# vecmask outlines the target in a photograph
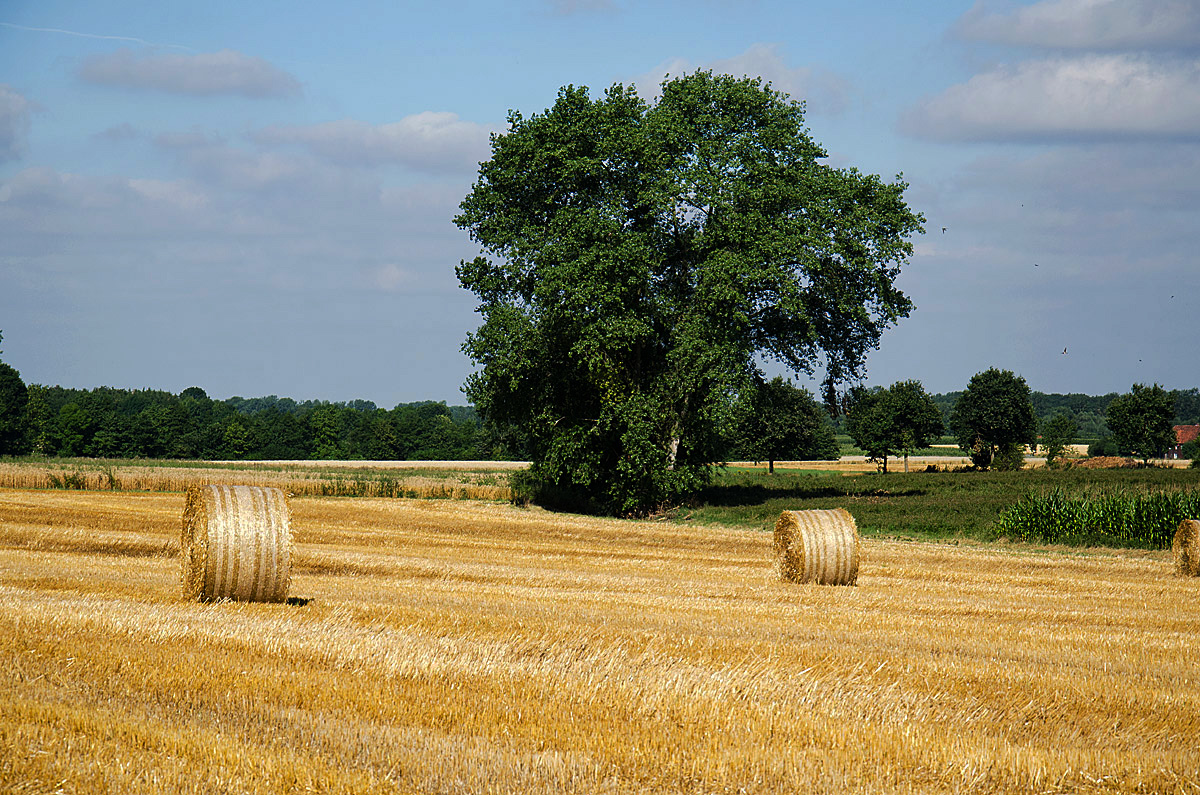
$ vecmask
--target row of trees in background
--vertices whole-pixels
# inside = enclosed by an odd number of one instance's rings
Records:
[[[974,375],[965,391],[958,393],[947,423],[960,448],[969,455],[975,468],[1019,469],[1023,465],[1026,448],[1040,448],[1050,463],[1055,463],[1079,436],[1079,424],[1069,412],[1060,410],[1048,417],[1037,417],[1033,394],[1024,379],[1007,370],[992,368]],[[853,390],[848,394],[847,423],[849,434],[868,455],[886,465],[887,455],[906,455],[931,443],[943,432],[942,415],[933,396],[926,394],[917,381],[895,383],[890,389]],[[1112,396],[1103,412],[1110,434],[1089,449],[1091,453],[1129,455],[1146,460],[1162,456],[1176,441],[1173,425],[1200,422],[1200,405],[1194,402],[1198,391],[1172,392],[1155,385],[1134,384],[1129,394]]]
[[[35,454],[70,457],[286,460],[298,459],[452,460],[526,457],[520,433],[484,427],[472,407],[433,402],[405,403],[387,411],[366,400],[337,403],[274,397],[211,399],[197,386],[176,395],[164,391],[103,388],[84,390],[22,384],[16,371],[0,361],[0,454]],[[840,455],[835,433],[845,432],[861,450],[887,468],[887,459],[910,455],[937,442],[948,429],[979,468],[1019,467],[1025,445],[1037,444],[1051,460],[1084,435],[1078,421],[1060,404],[1053,415],[1037,417],[1034,406],[1053,397],[1030,392],[1023,380],[1006,371],[990,370],[977,375],[955,401],[947,423],[939,405],[945,395],[928,395],[917,381],[898,382],[887,388],[852,388],[843,403],[844,413],[835,424],[812,394],[779,378],[760,382],[736,406],[720,432],[725,459],[765,461],[794,460],[832,459]],[[1196,391],[1174,392],[1136,384],[1128,395],[1113,395],[1104,407],[1106,419],[1101,440],[1092,439],[1092,454],[1131,455],[1144,459],[1159,456],[1175,440],[1171,425],[1200,422],[1200,414],[1182,415],[1180,405]]]
[[[1115,392],[1097,396],[1075,393],[1066,394],[1031,391],[1030,396],[1035,415],[1040,423],[1047,423],[1056,416],[1065,415],[1076,424],[1079,439],[1091,442],[1112,437],[1113,433],[1108,424],[1107,417],[1109,405],[1121,395]],[[1200,424],[1200,388],[1168,391],[1174,400],[1174,411],[1173,424]],[[931,395],[941,413],[948,428],[955,405],[962,396],[962,390]]]
[[[488,458],[495,452],[471,409],[430,402],[397,405],[392,411],[378,408],[369,402],[337,403],[270,398],[213,400],[195,386],[178,395],[161,391],[102,388],[82,390],[34,385],[28,388],[23,423],[5,422],[6,431],[0,453],[113,458],[230,459],[273,460],[320,459],[413,460]]]
[[[403,403],[388,411],[364,400],[336,403],[275,397],[211,399],[197,386],[176,395],[161,390],[75,389],[23,384],[17,371],[0,361],[0,453],[115,458],[239,459],[264,460],[323,459],[401,460],[527,458],[528,451],[519,428],[485,427],[473,408],[434,402]],[[1083,428],[1087,415],[1100,410],[1103,437],[1093,440],[1092,454],[1132,455],[1144,459],[1160,456],[1174,441],[1173,424],[1200,424],[1200,390],[1168,391],[1161,387],[1135,384],[1129,393],[1096,398],[1080,395],[1048,395],[1031,391],[1022,377],[995,368],[976,374],[945,411],[946,395],[928,395],[918,381],[903,381],[886,388],[852,388],[841,403],[844,410],[836,423],[811,393],[780,378],[759,379],[734,402],[732,412],[719,424],[718,444],[726,460],[768,461],[772,472],[775,460],[835,459],[840,453],[835,433],[844,432],[886,471],[888,458],[910,455],[938,441],[948,429],[978,468],[1018,468],[1026,445],[1037,445],[1049,459],[1059,458],[1066,446],[1087,435]]]

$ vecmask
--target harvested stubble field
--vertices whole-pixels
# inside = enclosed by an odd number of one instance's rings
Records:
[[[510,498],[506,471],[524,465],[517,462],[377,462],[357,461],[193,462],[105,461],[70,459],[63,461],[0,462],[0,488],[176,492],[213,483],[270,487],[305,496],[393,497],[496,500]]]
[[[1200,736],[1200,578],[1175,578],[1168,552],[1054,552],[864,540],[858,587],[797,586],[776,579],[769,532],[582,518],[494,503],[330,498],[292,499],[296,541],[291,604],[188,603],[179,596],[177,558],[182,495],[0,489],[0,790],[20,792],[423,792],[1200,792],[1196,736]]]

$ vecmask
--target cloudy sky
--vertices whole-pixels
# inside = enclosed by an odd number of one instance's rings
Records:
[[[472,366],[459,347],[477,321],[474,297],[457,286],[453,266],[479,252],[451,221],[509,108],[539,113],[565,84],[591,86],[594,96],[617,81],[651,93],[663,76],[701,68],[763,77],[808,105],[808,124],[834,164],[909,181],[908,200],[928,221],[899,283],[917,305],[869,358],[869,385],[918,378],[932,393],[961,389],[974,373],[992,366],[1014,370],[1043,392],[1124,393],[1135,381],[1184,388],[1200,385],[1195,338],[1200,311],[1200,0],[1044,0],[1037,2],[687,0],[511,0],[505,3],[303,2],[7,0],[0,5],[0,322],[3,356],[30,383],[181,390],[196,384],[217,398],[274,394],[300,399],[465,402],[459,388]]]

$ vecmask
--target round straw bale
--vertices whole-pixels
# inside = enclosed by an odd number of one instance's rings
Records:
[[[848,511],[840,509],[822,510],[784,511],[775,525],[774,536],[774,550],[781,577],[791,582],[842,585],[856,585],[860,553],[860,543],[855,521]]]
[[[1183,520],[1180,524],[1174,537],[1172,546],[1175,569],[1177,574],[1185,576],[1200,576],[1200,521],[1194,520]]]
[[[207,601],[221,599],[248,601],[280,602],[286,600],[290,583],[292,548],[289,505],[285,493],[275,488],[252,486],[207,485],[190,487],[186,495],[181,541],[181,577],[185,598]]]

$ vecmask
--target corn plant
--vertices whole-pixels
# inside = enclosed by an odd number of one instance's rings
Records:
[[[1143,546],[1151,548],[1168,548],[1179,523],[1185,519],[1200,517],[1200,490],[1130,492],[1120,491],[1102,493],[1070,495],[1059,488],[1028,495],[1003,513],[996,523],[1001,533],[1020,540],[1067,544],[1103,543],[1124,546]]]

